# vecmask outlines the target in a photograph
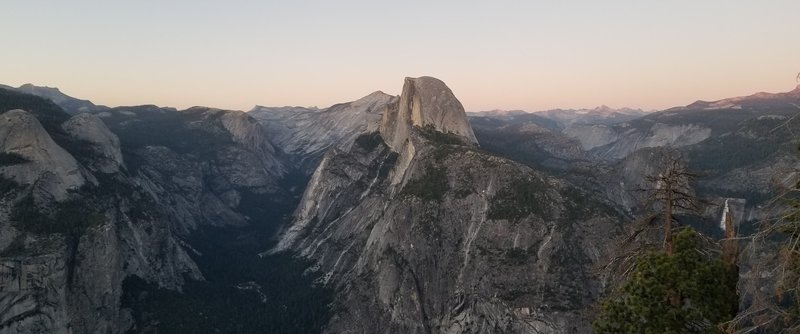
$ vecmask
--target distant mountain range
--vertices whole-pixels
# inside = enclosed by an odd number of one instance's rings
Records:
[[[781,108],[788,104],[793,104],[797,105],[800,98],[800,84],[794,90],[782,93],[774,93],[760,92],[752,95],[740,97],[729,98],[711,102],[699,100],[689,105],[682,107],[671,108],[671,110],[681,110],[704,109],[708,110],[721,109],[763,108]]]
[[[623,122],[640,117],[648,113],[640,109],[623,108],[615,109],[604,105],[591,109],[554,109],[542,111],[529,112],[518,110],[507,111],[503,110],[497,110],[467,113],[471,117],[487,117],[510,118],[515,117],[523,119],[532,115],[550,119],[558,123],[560,128],[565,128],[572,124],[611,124]]]

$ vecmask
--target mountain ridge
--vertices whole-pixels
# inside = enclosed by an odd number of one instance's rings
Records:
[[[671,108],[667,110],[700,109],[727,109],[749,107],[774,107],[789,103],[797,103],[800,98],[800,83],[792,90],[785,92],[774,93],[764,92],[760,92],[749,95],[729,98],[713,101],[708,101],[700,100],[685,106]]]

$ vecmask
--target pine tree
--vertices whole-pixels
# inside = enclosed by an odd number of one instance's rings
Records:
[[[671,254],[656,251],[645,256],[638,261],[629,281],[625,284],[613,295],[602,303],[599,314],[594,323],[594,327],[597,333],[720,333],[718,325],[731,319],[735,316],[738,304],[738,297],[736,293],[737,275],[719,256],[711,255],[700,246],[700,236],[692,229],[687,227],[677,234],[674,240],[674,248]],[[677,305],[672,299],[676,296],[680,296]]]

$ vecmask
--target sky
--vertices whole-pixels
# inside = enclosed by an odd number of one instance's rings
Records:
[[[254,106],[325,106],[353,100],[378,90],[395,95],[401,92],[404,77],[433,76],[446,82],[468,111],[500,109],[533,111],[557,108],[590,108],[602,105],[656,109],[765,91],[780,92],[795,88],[800,65],[800,0],[741,0],[477,1],[377,1],[282,1],[84,0],[62,1],[29,0],[0,2],[0,83],[16,86],[26,83],[60,88],[66,94],[109,106],[147,104],[184,108],[199,105],[247,111]]]

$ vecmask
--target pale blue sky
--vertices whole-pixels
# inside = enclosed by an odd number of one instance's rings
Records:
[[[691,103],[695,99],[709,100],[764,91],[786,91],[795,87],[800,61],[800,0],[733,1],[671,1],[639,0],[613,1],[218,1],[57,1],[25,0],[0,3],[0,46],[0,83],[15,85],[30,83],[58,87],[68,94],[110,105],[152,103],[180,107],[204,105],[247,110],[255,104],[273,106],[296,105],[321,107],[358,98],[376,90],[398,95],[405,76],[433,75],[445,81],[468,110],[509,109],[539,110],[557,107],[592,107],[603,104],[619,107],[663,108]]]

